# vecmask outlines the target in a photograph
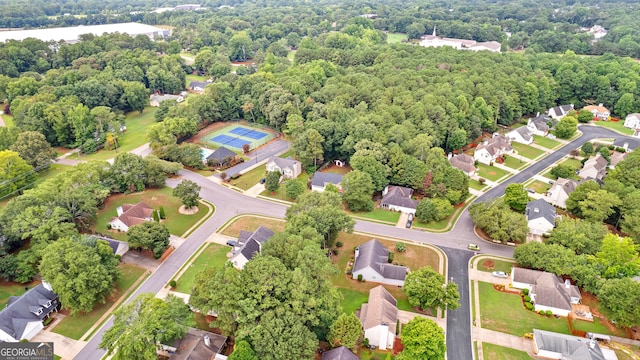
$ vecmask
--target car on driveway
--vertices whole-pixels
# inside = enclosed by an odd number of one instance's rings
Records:
[[[508,274],[502,271],[496,271],[492,272],[492,274],[494,277],[503,278],[508,278]]]
[[[234,247],[237,245],[237,242],[233,240],[229,240],[225,243],[229,246]]]
[[[480,247],[476,244],[470,243],[468,245],[468,249],[471,250],[476,251],[480,251]]]

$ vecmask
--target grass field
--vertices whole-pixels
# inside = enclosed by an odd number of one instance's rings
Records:
[[[544,194],[550,189],[551,185],[537,180],[536,180],[531,183],[531,184],[526,187],[530,188],[536,191],[536,193],[540,194]]]
[[[120,264],[119,267],[121,271],[121,277],[116,281],[114,293],[110,296],[104,304],[97,303],[93,310],[88,313],[80,312],[72,316],[68,315],[57,325],[53,328],[53,332],[78,340],[96,323],[117,300],[121,296],[133,285],[138,278],[144,274],[146,270],[130,264]]]
[[[8,301],[11,296],[20,296],[26,292],[25,287],[30,289],[36,286],[40,282],[34,282],[26,284],[8,283],[2,282],[0,285],[0,309],[4,309],[4,308]]]
[[[268,192],[267,190],[264,191],[259,195],[285,201],[294,202],[295,200],[286,195],[286,181],[281,183],[278,189],[273,193]],[[300,181],[304,184],[304,193],[311,191],[306,185],[309,178],[309,173],[303,172],[298,176],[297,180]]]
[[[194,261],[180,277],[177,281],[176,291],[184,293],[190,293],[196,276],[202,271],[207,268],[222,269],[227,260],[227,254],[231,248],[227,246],[211,243],[206,248]]]
[[[479,261],[477,270],[485,272],[502,271],[507,273],[511,273],[512,267],[515,263],[510,261],[501,260],[493,258],[485,259]]]
[[[186,77],[186,82],[185,86],[188,88],[189,83],[193,81],[198,82],[204,82],[210,78],[206,76],[192,75],[194,74],[187,74]]]
[[[581,169],[582,167],[580,160],[571,158],[569,158],[562,161],[557,165],[567,165],[572,167],[577,170]],[[550,173],[551,169],[550,170],[542,174],[544,176],[550,179],[555,180],[558,178]],[[573,174],[568,178],[576,180],[580,180],[580,178],[575,174]]]
[[[119,153],[128,152],[148,142],[146,134],[147,128],[156,122],[154,116],[157,108],[147,106],[141,115],[138,111],[126,113],[125,120],[127,131],[118,138],[118,146],[117,150],[101,150],[94,154],[84,155],[73,154],[69,157],[70,159],[95,160],[106,160],[115,157]]]
[[[625,121],[620,121],[616,122],[612,121],[597,121],[593,124],[600,126],[608,128],[617,131],[626,135],[633,135],[634,131],[633,129],[627,128],[623,126],[624,122]]]
[[[479,282],[479,289],[481,316],[482,327],[488,329],[502,332],[522,337],[524,333],[532,332],[533,328],[537,329],[569,334],[569,329],[567,319],[562,317],[557,319],[553,317],[548,318],[532,311],[526,310],[519,295],[503,293],[493,289],[492,284],[484,282]]]
[[[476,190],[481,190],[485,188],[487,186],[483,184],[482,184],[478,181],[474,179],[469,179],[469,187]]]
[[[274,232],[280,232],[284,230],[285,222],[282,220],[250,216],[243,216],[235,219],[231,222],[228,225],[222,232],[223,235],[234,237],[238,237],[241,230],[252,232],[262,225]]]
[[[505,160],[504,165],[508,167],[513,169],[518,170],[528,165],[528,163],[512,156],[508,156]]]
[[[208,208],[200,203],[198,213],[191,215],[182,215],[177,211],[182,204],[180,200],[172,195],[173,189],[166,187],[161,189],[150,189],[143,192],[124,195],[125,194],[112,195],[106,200],[104,209],[99,210],[96,223],[90,228],[97,232],[109,235],[119,240],[126,241],[127,237],[125,232],[119,232],[115,230],[107,230],[107,225],[112,217],[117,216],[116,208],[126,203],[133,204],[143,201],[148,205],[156,209],[163,205],[166,215],[166,219],[164,223],[172,235],[180,236],[191,227],[199,220],[207,214]]]
[[[378,208],[374,208],[371,212],[356,212],[358,213],[348,212],[350,215],[375,220],[387,222],[392,223],[397,223],[400,217],[401,212],[387,210]]]
[[[496,181],[509,174],[509,172],[499,168],[493,166],[489,166],[484,164],[479,164],[477,167],[478,171],[477,174],[481,177],[487,179],[491,181]]]
[[[534,143],[538,145],[549,149],[553,149],[560,145],[561,143],[555,140],[551,139],[550,138],[537,135],[534,135]]]
[[[13,115],[5,114],[1,114],[0,117],[2,117],[6,127],[15,127],[15,123],[14,120]]]
[[[530,159],[534,159],[543,154],[544,154],[544,151],[534,147],[528,145],[515,142],[512,142],[512,146],[518,153],[518,154],[522,156]]]
[[[231,180],[231,183],[235,186],[244,190],[247,190],[259,182],[260,179],[266,177],[266,163],[246,173],[242,174],[239,178]]]
[[[407,34],[401,33],[388,33],[387,36],[387,43],[389,44],[398,43],[404,40],[407,40],[408,38]]]
[[[526,352],[501,346],[488,343],[482,343],[482,348],[484,360],[529,360],[533,358],[526,353]]]

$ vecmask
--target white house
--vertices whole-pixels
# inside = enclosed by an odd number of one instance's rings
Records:
[[[563,118],[569,111],[574,110],[574,104],[569,104],[571,105],[564,105],[558,106],[551,108],[548,110],[548,114],[551,118],[559,120]]]
[[[130,204],[124,204],[117,208],[117,217],[111,219],[110,222],[111,228],[125,232],[132,226],[149,221],[153,221],[153,209],[143,202],[140,202],[134,205]]]
[[[572,310],[572,304],[578,304],[582,298],[579,290],[575,285],[571,285],[568,280],[563,282],[561,278],[554,274],[547,272],[514,267],[511,272],[512,282],[512,287],[519,289],[528,289],[532,301],[536,312],[549,310],[554,314],[560,316],[568,316]]]
[[[535,329],[533,329],[533,337],[534,353],[541,358],[569,360],[617,360],[617,357],[613,351],[609,349],[601,349],[597,341],[591,339],[552,332]]]
[[[588,180],[590,179],[599,180],[603,180],[607,173],[608,161],[598,153],[594,156],[590,157],[584,164],[582,169],[578,172],[578,176],[582,179]]]
[[[370,345],[376,346],[380,349],[384,350],[392,348],[395,340],[396,327],[397,323],[397,300],[381,285],[371,289],[369,295],[368,303],[363,304],[359,315],[364,331],[364,337],[368,339]]]
[[[501,45],[498,41],[479,42],[472,40],[449,38],[444,38],[436,35],[436,28],[435,25],[432,35],[426,35],[422,36],[419,45],[425,47],[438,47],[447,46],[459,50],[481,51],[485,50],[493,52],[501,52]]]
[[[490,139],[486,140],[481,144],[476,147],[474,154],[474,159],[484,164],[488,165],[504,154],[513,153],[513,149],[508,138],[502,135],[496,134]]]
[[[562,208],[566,208],[566,201],[571,193],[573,192],[578,185],[578,182],[572,179],[558,178],[552,186],[547,192],[547,201],[554,206]]]
[[[459,169],[465,173],[468,177],[474,176],[476,173],[475,161],[473,157],[469,155],[463,153],[455,155],[449,153],[448,158],[452,166]]]
[[[243,230],[240,233],[236,244],[231,252],[231,256],[230,261],[235,268],[242,270],[248,261],[250,261],[256,254],[261,254],[262,246],[275,234],[270,230],[263,226],[261,226],[252,233]]]
[[[199,93],[203,93],[205,89],[205,87],[211,84],[213,82],[209,81],[203,82],[195,81],[193,81],[189,83],[189,89],[195,92]]]
[[[590,111],[593,115],[595,119],[602,120],[606,120],[608,119],[610,115],[610,111],[601,103],[598,105],[592,105],[586,106],[582,109]]]
[[[313,176],[311,188],[311,191],[324,192],[327,185],[331,184],[337,187],[341,192],[341,183],[343,175],[331,173],[315,172]]]
[[[531,234],[541,235],[548,234],[555,226],[556,213],[555,208],[543,199],[538,199],[527,203],[525,214],[527,218],[529,230]]]
[[[507,133],[506,136],[513,141],[520,143],[527,144],[531,144],[533,141],[533,132],[526,126],[521,126]]]
[[[290,158],[270,157],[266,165],[266,171],[271,172],[278,171],[284,178],[295,179],[300,175],[302,171],[300,162],[296,160]]]
[[[10,297],[6,307],[0,311],[0,342],[18,342],[22,340],[29,340],[35,336],[38,332],[44,328],[43,321],[50,316],[52,312],[57,311],[58,305],[58,295],[54,293],[49,283],[43,281],[42,283],[34,287],[19,297],[14,296]]]
[[[150,106],[155,107],[159,107],[161,102],[169,100],[172,100],[178,102],[182,102],[184,101],[184,97],[180,95],[165,94],[163,95],[153,94],[151,95],[150,96]]]
[[[355,249],[355,259],[352,272],[352,279],[358,279],[361,274],[362,279],[368,281],[398,286],[403,286],[408,271],[406,267],[388,263],[389,250],[377,240],[373,239],[363,244],[362,244]]]
[[[405,187],[393,185],[388,185],[383,190],[382,194],[381,207],[384,208],[395,211],[399,211],[405,213],[415,214],[419,201],[411,199],[413,189]]]
[[[551,118],[547,116],[543,115],[539,115],[529,119],[527,123],[527,128],[535,135],[542,136],[546,136],[549,132],[549,125],[548,125],[551,120]]]
[[[634,113],[626,116],[625,121],[623,125],[628,128],[635,129],[640,128],[640,113]]]

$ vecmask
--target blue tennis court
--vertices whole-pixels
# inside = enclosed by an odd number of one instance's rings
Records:
[[[210,139],[213,141],[224,145],[241,149],[243,145],[247,144],[251,144],[251,141],[241,139],[222,134],[223,135],[218,135]]]
[[[241,127],[237,127],[229,131],[231,133],[242,136],[257,140],[261,139],[267,136],[267,134],[266,133]]]

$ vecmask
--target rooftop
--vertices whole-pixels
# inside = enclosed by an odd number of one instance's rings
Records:
[[[63,40],[68,43],[77,42],[81,34],[92,34],[99,37],[105,33],[113,33],[118,32],[134,36],[142,34],[167,35],[169,31],[149,25],[137,23],[121,23],[119,24],[110,24],[52,28],[28,30],[0,31],[0,42],[5,42],[9,40],[16,40],[21,41],[28,38],[35,38],[45,42]]]

